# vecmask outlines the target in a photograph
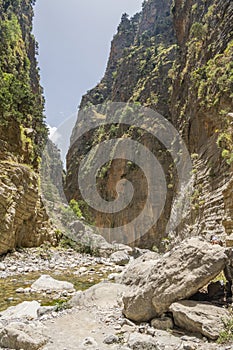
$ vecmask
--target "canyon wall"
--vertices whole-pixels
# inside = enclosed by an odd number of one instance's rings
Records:
[[[47,136],[47,129],[45,125],[43,116],[44,102],[40,85],[36,57],[37,44],[32,34],[33,7],[34,1],[28,0],[0,0],[0,122],[0,253],[1,254],[18,247],[28,247],[37,246],[46,241],[55,242],[55,233],[43,204],[40,193],[40,179],[39,172],[42,152]]]
[[[172,244],[188,236],[201,235],[208,238],[214,233],[224,239],[233,232],[233,200],[232,196],[233,176],[233,105],[232,101],[233,81],[232,71],[233,65],[233,4],[231,0],[181,0],[169,1],[149,0],[144,2],[142,12],[129,19],[127,15],[123,15],[117,32],[112,41],[110,55],[105,75],[99,84],[82,98],[80,109],[109,102],[132,102],[155,110],[172,123],[182,136],[188,148],[193,167],[192,172],[193,191],[189,198],[190,204],[185,217],[175,230],[167,232],[166,227],[170,217],[173,204],[177,199],[177,174],[174,163],[168,151],[159,141],[152,138],[150,134],[130,129],[125,126],[114,129],[105,127],[90,131],[80,139],[74,139],[80,127],[78,120],[73,132],[70,149],[67,156],[67,173],[65,187],[67,200],[75,199],[82,202],[81,194],[77,182],[77,174],[81,160],[96,144],[110,138],[122,137],[135,139],[150,149],[157,157],[164,170],[167,186],[167,199],[162,213],[158,221],[146,234],[139,238],[135,237],[134,244],[144,247],[164,249],[164,241]],[[121,159],[110,162],[104,169],[104,174],[97,179],[97,185],[103,198],[110,201],[116,198],[116,183],[124,177],[131,181],[136,187],[133,203],[126,211],[115,214],[108,214],[89,208],[93,221],[98,226],[111,228],[124,225],[138,214],[144,207],[147,195],[146,182],[140,169]]]

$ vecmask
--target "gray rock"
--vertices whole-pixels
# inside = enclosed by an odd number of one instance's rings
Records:
[[[129,254],[130,255],[134,254],[133,253],[133,248],[132,248],[129,246],[124,244],[112,243],[115,251],[123,251]]]
[[[24,293],[25,292],[24,288],[20,287],[22,288],[18,288],[16,291],[16,293]]]
[[[0,263],[0,271],[5,271],[6,268],[4,264],[2,263]]]
[[[107,336],[104,340],[103,343],[110,345],[111,344],[117,343],[119,340],[117,336],[113,335],[111,335]]]
[[[115,264],[122,266],[123,266],[129,263],[130,259],[130,257],[127,252],[123,251],[118,251],[113,253],[112,253],[110,257],[110,261],[114,263]]]
[[[213,245],[197,237],[186,240],[179,246],[172,249],[166,256],[154,261],[142,262],[133,266],[129,266],[130,271],[126,272],[123,280],[131,286],[125,293],[123,299],[125,316],[134,321],[141,322],[150,320],[161,315],[169,309],[169,307],[173,302],[188,298],[194,294],[201,288],[206,285],[221,272],[225,264],[226,256],[222,247],[218,245]]]
[[[42,334],[42,329],[39,328],[38,325],[35,327],[21,323],[11,323],[4,328],[0,328],[0,347],[7,348],[19,350],[36,350],[40,348],[47,343],[48,339]]]
[[[37,318],[37,312],[40,307],[40,304],[36,301],[32,301],[30,302],[26,301],[21,303],[16,306],[9,307],[8,309],[2,312],[1,311],[0,318],[6,320],[18,319],[22,319],[26,318],[29,319],[33,319]]]
[[[92,306],[99,307],[105,309],[113,308],[117,306],[121,303],[122,299],[122,293],[126,290],[126,286],[120,284],[114,283],[110,283],[102,282],[95,285],[83,292],[78,291],[72,298],[69,302],[69,305],[73,306],[90,307],[94,307]]]
[[[133,350],[157,350],[158,348],[156,342],[156,340],[151,336],[143,334],[136,333],[132,333],[129,337],[128,344],[129,348]]]
[[[159,318],[156,318],[151,321],[151,326],[155,328],[155,329],[164,330],[172,329],[173,327],[173,322],[171,318],[169,317],[163,317]]]
[[[39,279],[32,284],[31,288],[36,291],[42,292],[43,291],[48,291],[61,292],[65,290],[68,291],[73,292],[74,290],[74,286],[72,283],[63,281],[59,281],[54,279],[48,275],[42,275]]]
[[[205,336],[209,338],[214,340],[218,338],[220,332],[224,327],[223,320],[229,319],[230,315],[228,310],[206,303],[202,302],[198,302],[190,300],[185,301],[177,302],[170,306],[170,311],[172,312],[175,324],[181,328],[196,333],[200,333]]]
[[[120,275],[119,273],[113,273],[109,275],[108,278],[110,281],[116,281],[117,282]]]
[[[82,344],[82,346],[86,347],[87,346],[96,346],[94,347],[98,346],[97,342],[93,339],[95,338],[90,337],[86,337],[88,338],[85,338]]]
[[[57,309],[55,308],[57,307],[51,306],[42,306],[44,307],[40,307],[37,311],[38,318],[39,317],[40,317],[44,315],[49,314]]]

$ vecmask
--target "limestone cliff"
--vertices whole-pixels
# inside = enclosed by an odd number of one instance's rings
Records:
[[[165,172],[168,189],[166,205],[162,214],[156,225],[143,237],[134,243],[146,247],[156,245],[161,248],[163,238],[172,239],[173,242],[187,236],[219,234],[224,238],[233,232],[233,200],[232,195],[233,171],[233,106],[232,102],[233,80],[232,72],[233,52],[233,4],[231,0],[176,0],[172,1],[149,0],[144,2],[142,12],[131,19],[124,15],[112,42],[110,56],[105,75],[101,82],[82,98],[81,108],[91,105],[95,105],[108,101],[135,102],[156,110],[171,122],[183,137],[187,145],[193,164],[192,178],[194,185],[194,190],[190,199],[191,205],[186,217],[175,231],[169,233],[168,238],[165,229],[171,214],[172,204],[176,198],[177,175],[172,160],[167,151],[157,140],[152,140],[150,135],[133,132],[123,128],[114,134],[107,129],[87,134],[83,139],[73,143],[67,156],[66,194],[68,199],[81,199],[76,177],[80,161],[96,142],[110,137],[131,137],[138,140],[145,145],[157,156]],[[105,170],[105,174],[98,182],[102,196],[109,201],[113,199],[116,184],[123,176],[137,185],[137,189],[133,203],[134,208],[122,213],[112,215],[95,211],[90,208],[94,221],[101,227],[109,227],[120,226],[135,216],[144,207],[146,194],[146,184],[139,169],[128,165],[126,161],[114,160]],[[80,126],[77,122],[74,132]]]
[[[47,136],[47,130],[43,120],[43,112],[44,104],[39,79],[37,64],[35,56],[36,52],[36,42],[31,32],[32,28],[33,8],[34,0],[0,0],[0,7],[0,136],[0,254],[4,253],[19,246],[28,247],[39,245],[46,240],[53,241],[55,236],[44,207],[40,195],[39,172],[41,157],[41,152]]]

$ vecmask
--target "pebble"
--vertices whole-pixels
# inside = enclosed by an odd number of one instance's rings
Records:
[[[130,333],[134,331],[135,329],[135,327],[130,326],[126,324],[122,326],[121,331],[123,333]]]
[[[10,302],[14,301],[14,298],[12,297],[10,297],[6,299],[9,303]]]
[[[5,266],[3,263],[0,263],[0,271],[4,271],[6,267]]]
[[[95,338],[88,337],[86,338],[85,338],[82,344],[84,346],[90,346],[88,345],[94,346],[98,346],[97,342],[93,339]]]
[[[117,336],[113,335],[110,335],[106,337],[103,342],[106,344],[110,345],[111,344],[117,343],[119,340]]]
[[[119,325],[117,325],[113,327],[115,328],[113,329],[117,330],[121,330],[121,326]]]

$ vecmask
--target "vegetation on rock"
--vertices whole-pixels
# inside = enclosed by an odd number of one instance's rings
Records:
[[[42,89],[39,84],[39,79],[38,70],[35,57],[36,47],[36,43],[34,37],[31,33],[31,22],[33,14],[32,5],[35,1],[27,0],[1,0],[0,3],[0,94],[0,125],[7,127],[12,120],[26,130],[31,129],[28,136],[22,131],[22,138],[27,137],[30,147],[29,153],[31,153],[30,160],[35,165],[39,161],[38,157],[41,152],[41,147],[47,135],[47,129],[45,125],[43,112],[44,106],[44,100],[42,94]]]

